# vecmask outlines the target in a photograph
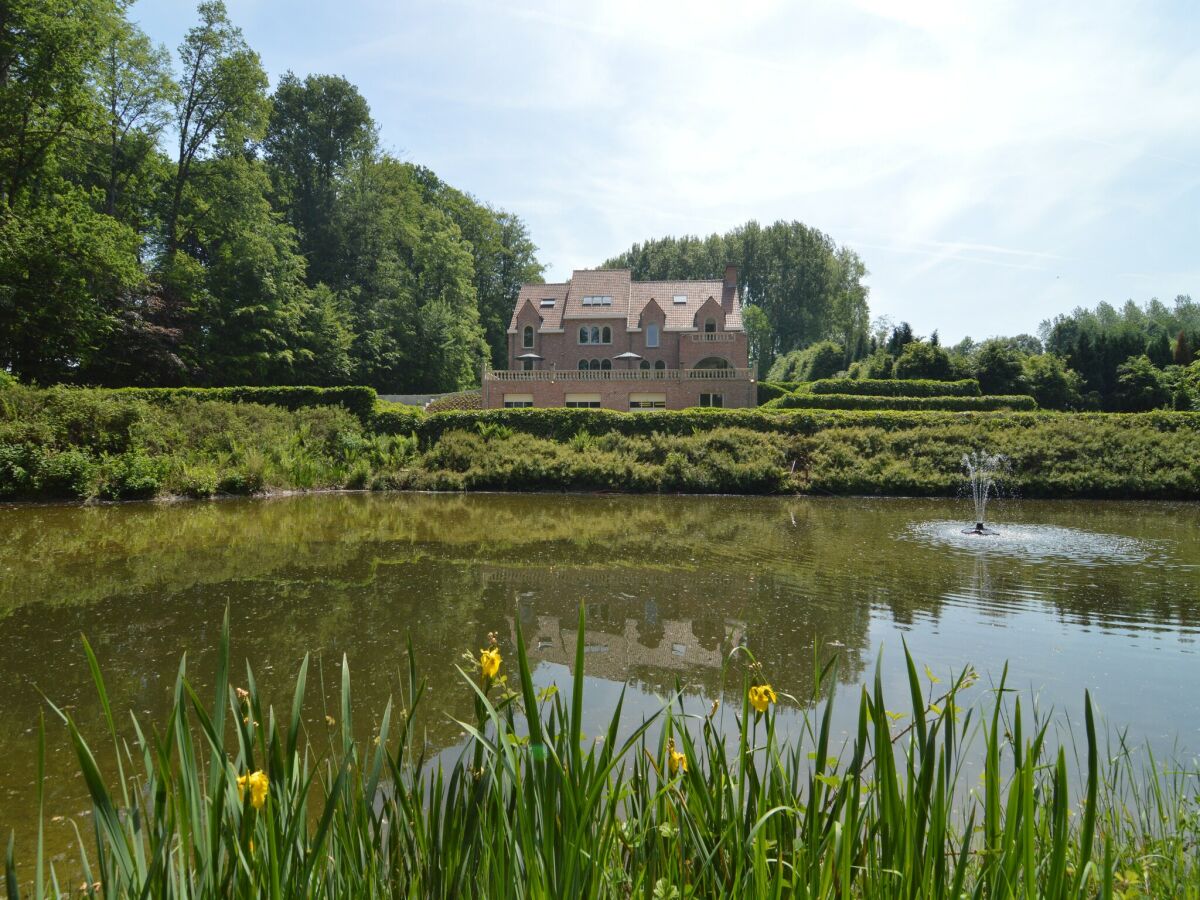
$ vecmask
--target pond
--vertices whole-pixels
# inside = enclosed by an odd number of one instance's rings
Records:
[[[335,701],[343,653],[351,666],[358,721],[364,737],[398,685],[408,635],[433,690],[423,720],[431,751],[454,752],[472,705],[454,669],[494,631],[510,661],[517,622],[527,635],[540,683],[569,683],[578,603],[586,606],[587,698],[598,729],[626,684],[631,718],[653,710],[678,681],[700,709],[721,691],[722,660],[739,644],[755,653],[776,689],[803,699],[811,694],[815,659],[837,655],[837,691],[848,722],[855,712],[857,687],[880,666],[888,693],[903,708],[903,639],[918,663],[943,679],[970,663],[992,684],[1008,661],[1010,685],[1036,693],[1041,708],[1079,715],[1088,688],[1109,727],[1168,754],[1200,750],[1200,508],[1197,504],[1005,501],[990,510],[994,537],[962,535],[972,517],[967,502],[929,500],[531,495],[343,494],[202,503],[0,507],[0,689],[0,838],[16,827],[24,859],[32,855],[39,690],[71,712],[88,735],[101,735],[101,716],[79,637],[86,636],[100,659],[115,709],[154,722],[164,718],[182,652],[198,685],[211,682],[223,611],[231,609],[235,682],[248,658],[267,694],[286,709],[291,680],[304,654],[312,654],[308,723],[318,739]],[[47,840],[53,850],[65,853],[89,804],[60,723],[49,717],[48,736]]]

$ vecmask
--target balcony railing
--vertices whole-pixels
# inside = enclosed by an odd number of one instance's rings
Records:
[[[736,338],[735,333],[727,332],[701,332],[697,333],[689,333],[688,338],[693,342],[716,343],[719,342],[733,342]]]
[[[749,368],[714,368],[710,369],[668,369],[554,370],[490,370],[484,374],[487,380],[510,382],[559,381],[673,381],[696,380],[727,380],[750,379],[752,375]]]

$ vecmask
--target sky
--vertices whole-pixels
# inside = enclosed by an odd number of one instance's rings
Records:
[[[1200,4],[1181,2],[1013,0],[620,0],[588,3],[542,0],[226,0],[230,14],[274,81],[284,72],[339,74],[355,83],[370,104],[385,150],[430,168],[451,184],[525,219],[552,282],[655,236],[720,233],[748,221],[800,220],[859,252],[868,267],[872,315],[910,321],[920,335],[937,329],[944,342],[1036,331],[1040,321],[1079,306],[1200,294]],[[139,0],[130,14],[154,40],[174,49],[195,19],[194,2]]]

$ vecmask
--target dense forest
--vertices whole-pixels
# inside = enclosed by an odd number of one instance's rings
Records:
[[[127,17],[128,0],[5,0],[0,17],[0,367],[25,380],[103,385],[364,384],[388,391],[450,389],[476,383],[485,362],[504,360],[505,330],[520,283],[539,280],[542,270],[523,221],[443,183],[433,172],[383,153],[367,102],[350,82],[334,75],[284,76],[270,93],[267,74],[219,0],[200,3],[197,20],[173,56],[153,43]]]

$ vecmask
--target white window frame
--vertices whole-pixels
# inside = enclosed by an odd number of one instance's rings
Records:
[[[525,325],[522,331],[522,349],[533,349],[535,340],[535,330],[532,325]]]
[[[652,393],[637,392],[629,394],[629,407],[631,411],[650,409],[665,409],[666,397],[666,393]]]
[[[504,394],[503,403],[504,408],[531,408],[533,405],[533,394],[508,394]]]

